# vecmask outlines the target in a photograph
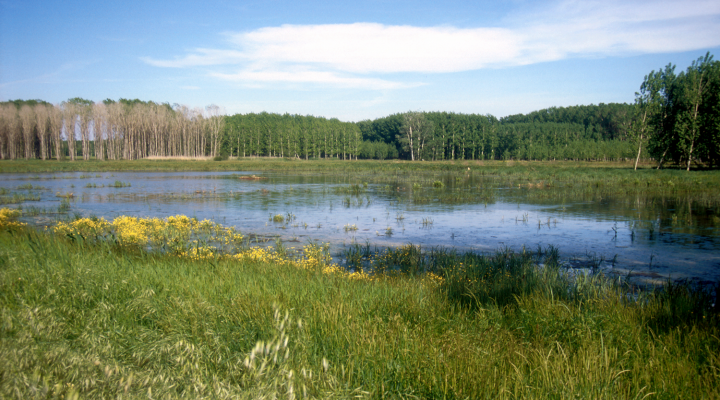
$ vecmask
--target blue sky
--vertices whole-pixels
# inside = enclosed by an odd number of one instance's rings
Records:
[[[274,0],[256,1],[71,1],[0,0],[0,100],[35,98],[57,103],[76,96],[94,100],[129,98],[184,104],[195,108],[217,103],[229,114],[265,111],[333,117],[346,121],[372,119],[410,110],[492,114],[499,117],[555,106],[633,101],[644,75],[674,62],[680,71],[708,51],[720,58],[720,2],[716,0],[682,1],[553,1],[358,1],[346,2]]]

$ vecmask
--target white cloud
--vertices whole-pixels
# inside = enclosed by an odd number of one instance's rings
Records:
[[[394,82],[382,79],[345,76],[331,71],[305,70],[244,70],[233,74],[211,73],[212,76],[231,81],[242,82],[251,82],[255,83],[262,82],[277,82],[300,83],[325,84],[341,87],[350,88],[361,88],[378,90],[381,89],[395,89],[419,86],[422,83],[410,83]]]
[[[388,26],[372,23],[357,23],[353,24],[315,25],[306,26],[292,25],[259,29],[255,31],[232,35],[232,42],[245,49],[255,59],[273,63],[293,63],[317,66],[355,73],[438,72],[452,72],[480,68],[508,62],[517,57],[520,38],[511,30],[500,28],[486,28],[464,29],[449,27],[436,27]]]
[[[236,73],[210,73],[217,78],[251,84],[275,82],[324,84],[333,86],[375,89],[392,89],[416,86],[418,84],[381,79],[376,75],[404,73],[443,73],[523,65],[581,56],[603,56],[683,51],[720,46],[720,1],[565,1],[542,4],[543,9],[516,13],[509,16],[504,27],[459,28],[448,26],[430,27],[398,26],[368,23],[312,25],[286,25],[258,29],[253,31],[226,34],[235,50],[197,49],[184,57],[169,60],[143,59],[149,64],[162,67],[183,67],[224,65],[238,69]]]
[[[177,58],[173,60],[158,60],[148,57],[141,57],[142,60],[151,65],[160,67],[179,68],[199,66],[204,66],[230,64],[236,64],[244,62],[248,60],[248,56],[244,52],[233,50],[223,50],[199,48],[194,50],[194,54],[190,54],[182,58]]]

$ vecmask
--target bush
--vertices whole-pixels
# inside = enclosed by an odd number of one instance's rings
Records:
[[[224,161],[229,159],[229,155],[226,151],[222,151],[216,155],[213,159],[213,161]]]

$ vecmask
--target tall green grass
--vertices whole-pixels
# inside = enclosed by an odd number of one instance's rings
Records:
[[[330,398],[714,398],[720,390],[720,336],[717,311],[711,293],[680,285],[637,295],[620,286],[592,277],[570,277],[553,265],[556,255],[552,249],[524,254],[505,251],[488,256],[426,251],[415,247],[384,256],[385,273],[376,272],[373,279],[349,279],[347,274],[330,274],[286,265],[213,259],[197,261],[115,246],[108,242],[86,243],[19,227],[0,231],[0,398],[10,398]],[[423,271],[437,271],[444,279]]]

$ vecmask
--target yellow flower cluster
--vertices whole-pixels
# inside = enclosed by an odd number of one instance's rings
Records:
[[[63,234],[67,235],[74,234],[79,234],[85,236],[92,237],[103,236],[108,232],[109,224],[104,218],[97,219],[83,218],[66,223],[61,221],[57,222],[53,230],[57,234]]]
[[[216,258],[216,248],[212,246],[197,246],[193,247],[186,251],[181,251],[178,255],[183,258],[187,258],[195,260],[200,260],[211,259]]]
[[[328,250],[330,245],[308,245],[294,255],[289,255],[285,252],[279,252],[271,247],[255,247],[240,249],[244,237],[232,227],[228,228],[208,220],[201,221],[182,215],[178,215],[163,219],[120,216],[109,222],[103,218],[82,218],[69,222],[58,222],[53,229],[56,234],[82,236],[87,239],[100,239],[114,237],[121,245],[136,246],[149,246],[153,248],[170,250],[179,257],[195,260],[221,259],[292,265],[303,270],[317,270],[325,274],[339,274],[353,280],[373,280],[373,277],[362,271],[351,272],[333,262]],[[3,215],[11,215],[5,210]]]
[[[429,284],[435,286],[439,286],[443,284],[444,282],[444,278],[432,272],[427,272],[423,277],[423,281],[424,281]]]
[[[20,216],[21,212],[17,210],[6,208],[0,208],[0,229],[5,230],[11,230],[26,226],[26,223],[17,222],[16,218]]]
[[[257,247],[252,247],[246,250],[241,251],[231,256],[232,259],[239,261],[267,262],[270,263],[285,263],[291,261],[286,258],[282,257],[275,252],[273,252],[271,247],[267,248]]]
[[[148,243],[148,237],[149,231],[158,226],[162,221],[156,218],[154,219],[140,219],[136,217],[120,216],[113,221],[112,226],[120,242],[124,244],[140,246]]]
[[[190,239],[194,237],[201,238],[206,241],[226,245],[241,244],[244,237],[233,228],[227,228],[208,220],[201,221],[182,215],[176,215],[166,219],[152,218],[141,218],[126,216],[117,217],[110,223],[103,218],[83,218],[68,222],[58,222],[54,228],[55,234],[78,235],[88,238],[100,238],[114,235],[120,244],[124,245],[139,246],[149,245],[154,246],[163,246],[179,252],[192,246]],[[205,252],[197,250],[198,244],[193,251],[196,256]]]
[[[363,280],[368,281],[373,280],[373,277],[369,275],[365,272],[361,270],[353,272],[347,273],[349,272],[343,272],[346,273],[348,278],[354,280]]]

